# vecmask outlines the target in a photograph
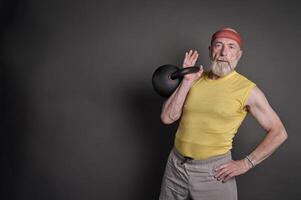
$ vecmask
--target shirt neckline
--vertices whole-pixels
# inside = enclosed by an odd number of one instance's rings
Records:
[[[234,70],[225,76],[221,77],[217,79],[210,79],[209,76],[210,71],[208,72],[205,78],[206,81],[211,82],[220,82],[228,79],[234,75],[238,73]]]

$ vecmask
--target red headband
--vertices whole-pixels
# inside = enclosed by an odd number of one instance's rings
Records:
[[[219,30],[213,34],[211,40],[211,45],[215,39],[220,38],[228,38],[233,40],[237,42],[240,47],[242,46],[242,40],[239,34],[234,31],[227,29],[221,29]]]

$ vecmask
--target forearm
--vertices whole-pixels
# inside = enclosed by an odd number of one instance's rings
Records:
[[[166,124],[169,124],[179,119],[182,113],[182,109],[187,95],[192,85],[192,83],[184,81],[182,81],[178,87],[174,92],[164,103],[162,107],[161,118],[162,122]]]
[[[282,126],[279,127],[281,128],[275,128],[268,131],[266,136],[263,140],[255,149],[249,156],[249,157],[254,164],[257,165],[271,155],[287,138],[287,134],[285,128]]]

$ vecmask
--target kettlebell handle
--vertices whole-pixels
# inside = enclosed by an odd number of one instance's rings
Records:
[[[170,77],[172,80],[179,79],[183,77],[187,74],[190,74],[198,72],[200,69],[199,67],[193,66],[191,67],[182,68],[175,72],[170,75]]]
[[[169,97],[175,90],[179,85],[184,75],[197,72],[201,69],[200,68],[195,66],[184,68],[180,68],[176,66],[167,64],[168,65],[163,65],[157,68],[153,74],[152,79],[152,83],[153,87],[158,94],[164,97]]]

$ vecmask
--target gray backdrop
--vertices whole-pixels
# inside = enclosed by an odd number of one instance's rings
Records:
[[[156,67],[169,63],[181,66],[184,53],[191,48],[200,51],[198,64],[208,65],[208,48],[211,34],[220,27],[229,26],[239,30],[244,40],[244,54],[236,70],[253,81],[265,92],[270,103],[282,119],[289,135],[288,140],[274,154],[248,173],[237,178],[239,198],[244,200],[299,199],[301,194],[299,183],[301,177],[299,118],[300,86],[300,29],[301,16],[298,1],[242,1],[162,1],[131,1],[27,0],[1,1],[1,55],[1,179],[1,199],[44,200],[149,199],[157,199],[168,153],[172,146],[177,125],[163,125],[159,118],[161,106],[164,100],[153,91],[151,84],[151,76]],[[251,116],[248,116],[239,130],[234,144],[233,155],[234,159],[241,159],[253,150],[266,134]]]

